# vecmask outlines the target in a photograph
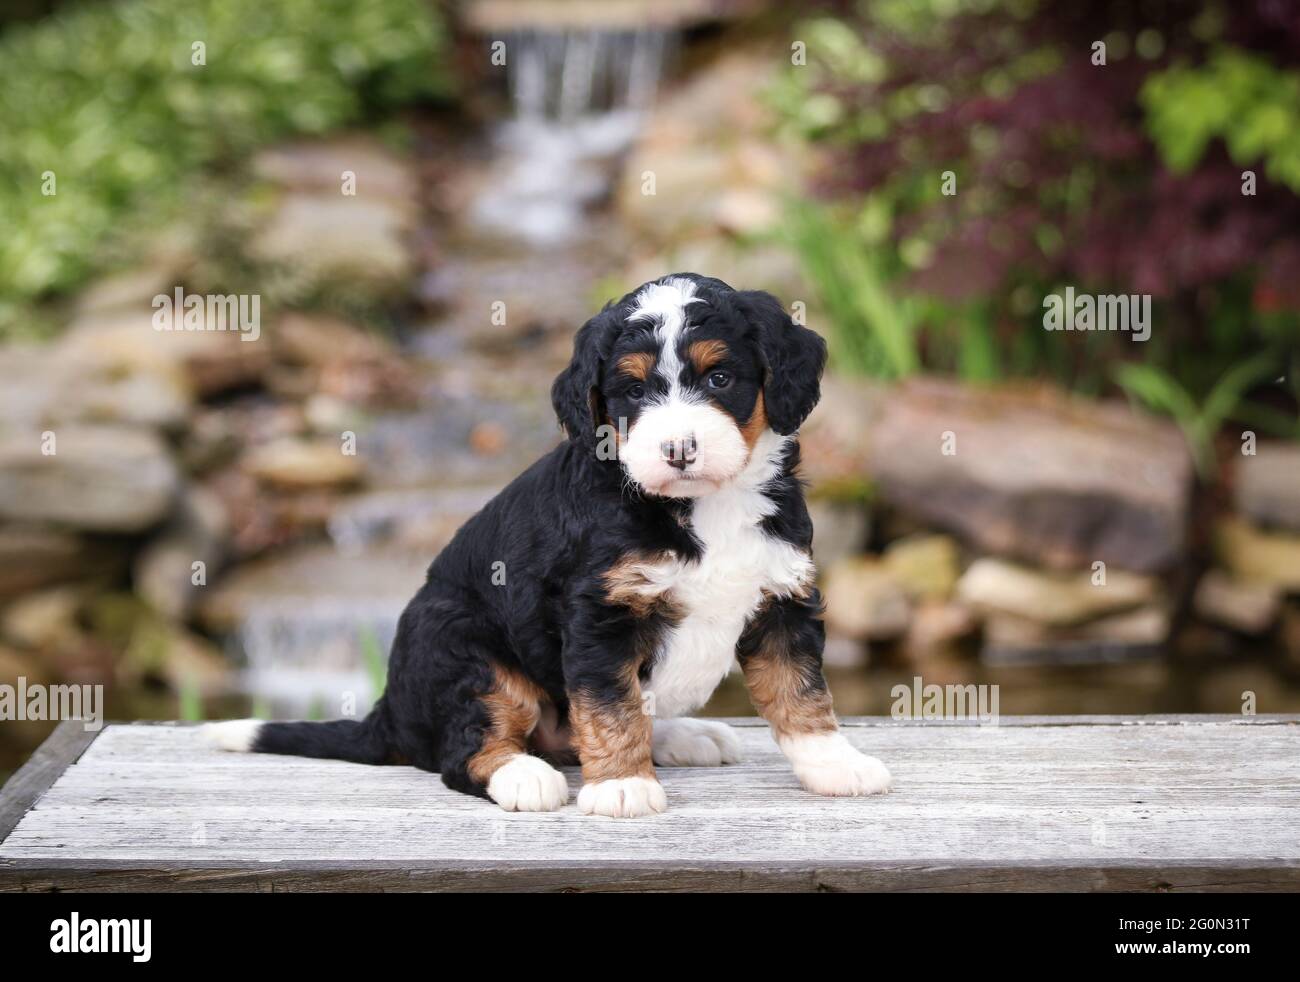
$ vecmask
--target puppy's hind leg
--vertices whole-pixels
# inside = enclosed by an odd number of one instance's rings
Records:
[[[717,766],[739,762],[742,756],[740,739],[732,727],[724,723],[688,718],[656,718],[653,722],[653,760],[656,765],[673,767],[686,766]]]
[[[450,788],[488,796],[506,811],[555,811],[568,802],[568,784],[563,774],[541,758],[528,754],[528,739],[540,719],[542,704],[549,700],[543,690],[516,671],[493,664],[491,687],[476,699],[470,710],[478,725],[465,726],[466,720],[452,721],[446,732],[456,734],[460,742],[455,747],[445,744],[442,779]]]

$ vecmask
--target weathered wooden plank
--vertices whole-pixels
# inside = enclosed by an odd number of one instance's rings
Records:
[[[1294,717],[1017,719],[980,727],[883,720],[846,720],[845,731],[856,745],[887,760],[896,777],[895,793],[870,799],[825,799],[802,793],[761,723],[737,720],[747,762],[731,768],[660,769],[670,801],[669,813],[648,820],[620,821],[580,816],[572,807],[547,815],[516,815],[444,789],[435,776],[405,768],[368,768],[340,762],[223,754],[204,747],[192,727],[112,725],[61,776],[0,846],[0,889],[600,889],[1300,889],[1300,727]]]
[[[83,721],[65,719],[41,745],[26,763],[4,784],[0,799],[0,843],[4,840],[33,805],[81,754],[100,732],[87,730]]]

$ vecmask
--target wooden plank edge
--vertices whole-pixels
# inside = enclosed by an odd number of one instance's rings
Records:
[[[1138,727],[1145,726],[1210,725],[1288,726],[1300,724],[1300,714],[1259,714],[1251,717],[1234,714],[1153,714],[1138,715],[1044,716],[1040,715],[1002,716],[995,722],[985,722],[978,719],[896,719],[885,716],[847,716],[840,719],[841,726],[856,728],[931,726],[962,727],[1048,727],[1103,726]],[[204,725],[198,722],[142,720],[138,721],[108,721],[103,725],[184,729]],[[767,728],[767,722],[758,717],[701,717],[743,728]]]
[[[4,842],[23,817],[66,769],[80,757],[103,729],[88,731],[82,720],[64,720],[37,749],[28,760],[0,789],[0,843]]]
[[[1043,892],[1300,892],[1300,860],[1152,863],[1148,860],[1090,862],[966,863],[913,861],[894,863],[621,862],[598,865],[541,861],[408,863],[385,861],[268,863],[264,862],[214,861],[193,866],[132,861],[0,860],[0,892],[619,892]]]

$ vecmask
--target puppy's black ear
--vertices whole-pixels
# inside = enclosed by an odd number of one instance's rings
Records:
[[[796,431],[816,405],[820,397],[820,380],[827,357],[826,344],[819,335],[805,327],[795,324],[775,297],[763,291],[744,291],[737,293],[737,301],[751,325],[765,369],[764,399],[769,425],[777,434],[788,435]]]
[[[600,386],[606,356],[611,348],[619,323],[616,310],[607,308],[589,320],[576,334],[572,361],[556,378],[551,391],[553,407],[560,423],[570,439],[595,444],[595,428],[603,423],[605,411]]]

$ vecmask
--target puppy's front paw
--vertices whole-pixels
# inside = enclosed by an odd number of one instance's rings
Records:
[[[487,789],[488,796],[506,811],[553,811],[562,807],[568,800],[568,786],[563,774],[540,758],[525,754],[517,754],[491,774]]]
[[[578,796],[577,805],[580,813],[618,818],[632,818],[665,811],[668,805],[663,786],[654,778],[633,777],[594,782],[584,785]]]
[[[806,790],[816,794],[831,796],[860,796],[884,793],[890,790],[892,779],[886,767],[878,759],[863,754],[851,746],[841,733],[786,737],[780,741],[782,749],[791,762],[796,776]]]
[[[731,726],[721,723],[687,718],[655,719],[653,726],[653,761],[658,766],[717,766],[739,762],[741,758],[741,746],[739,738]]]

